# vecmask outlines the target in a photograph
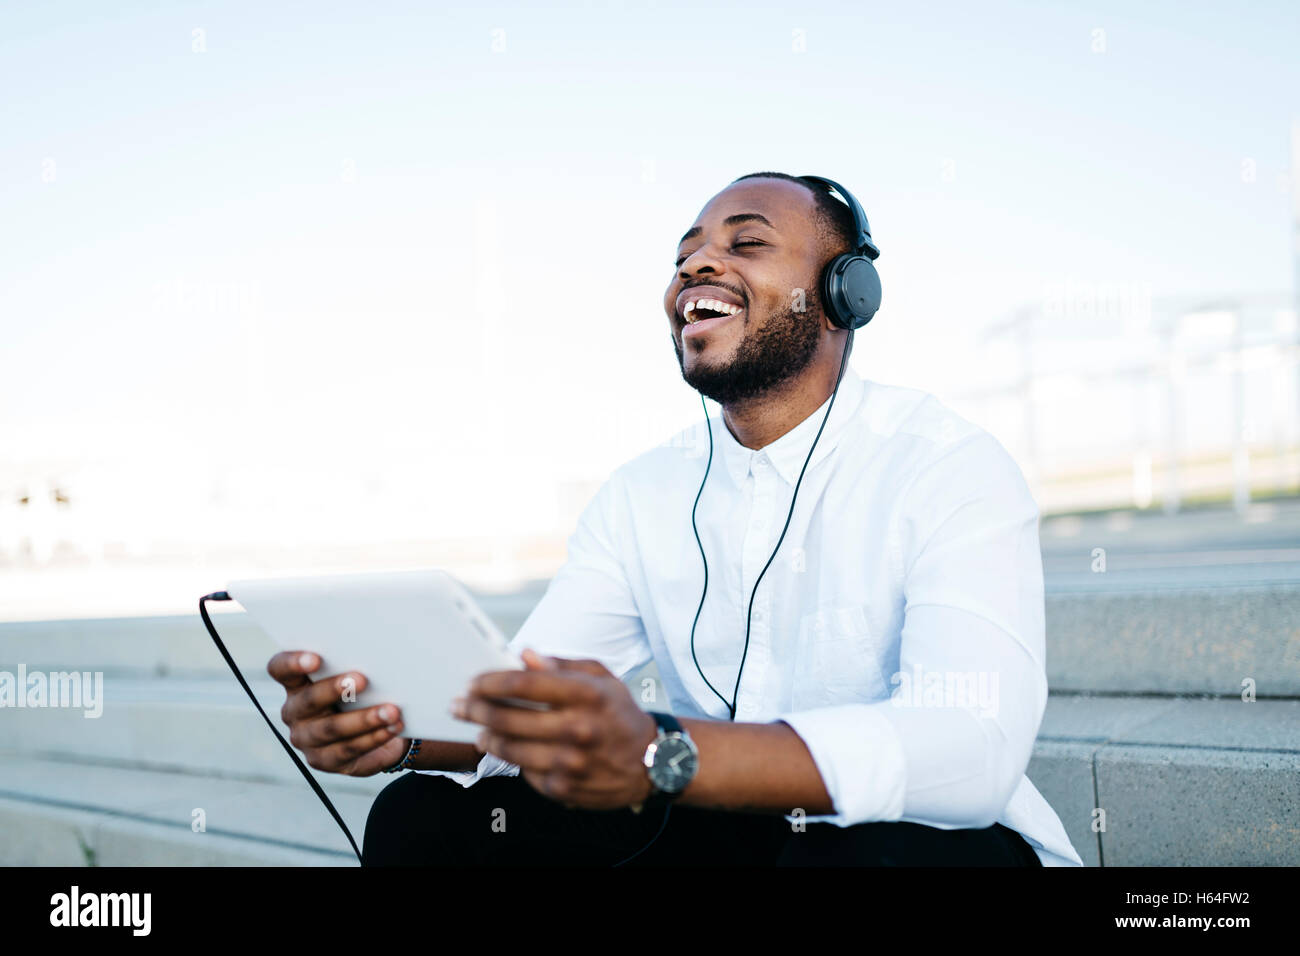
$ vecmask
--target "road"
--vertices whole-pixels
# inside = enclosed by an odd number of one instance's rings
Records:
[[[1300,584],[1300,499],[1283,499],[1253,503],[1243,516],[1226,507],[1184,511],[1175,515],[1127,511],[1097,515],[1044,517],[1040,527],[1046,588],[1049,593],[1152,589],[1174,589],[1287,584]],[[1101,566],[1098,549],[1104,550],[1104,572],[1095,569]]]

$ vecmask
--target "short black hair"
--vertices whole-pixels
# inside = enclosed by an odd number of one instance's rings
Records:
[[[737,178],[732,184],[752,178],[770,178],[787,180],[801,185],[812,193],[816,204],[819,236],[823,243],[825,261],[829,262],[842,253],[855,252],[856,225],[852,211],[845,202],[835,197],[829,188],[820,183],[782,172],[766,171],[747,174]]]

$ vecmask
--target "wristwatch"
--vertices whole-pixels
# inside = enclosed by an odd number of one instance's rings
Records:
[[[649,712],[658,727],[658,736],[648,745],[643,758],[653,790],[649,803],[670,802],[686,788],[697,773],[699,753],[696,745],[687,732],[671,714]]]

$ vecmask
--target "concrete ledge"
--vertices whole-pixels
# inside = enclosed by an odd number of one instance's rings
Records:
[[[1253,678],[1257,697],[1300,697],[1300,587],[1279,585],[1267,587],[1229,587],[1179,591],[1055,593],[1046,597],[1048,685],[1055,691],[1240,695],[1244,679]]]
[[[105,675],[205,677],[230,674],[197,613],[186,616],[173,616],[0,623],[0,644],[5,650],[0,666],[12,669],[17,662],[24,662],[29,670],[103,671]],[[213,614],[214,626],[248,680],[266,678],[265,665],[276,649],[268,637],[243,612]]]
[[[1273,587],[1149,593],[1049,594],[1049,671],[1055,683],[1027,773],[1059,815],[1078,852],[1089,865],[1300,865],[1300,776],[1300,701],[1263,698],[1300,692],[1300,588]],[[0,758],[0,822],[9,840],[0,857],[74,864],[102,851],[133,864],[162,861],[252,861],[273,858],[349,862],[347,843],[231,677],[196,616],[0,625],[0,668],[105,671],[104,710],[97,720],[71,709],[5,709]],[[220,614],[217,624],[276,724],[284,693],[261,670],[273,646],[241,612]],[[350,778],[318,774],[360,840],[369,803],[390,777]],[[493,612],[508,634],[525,618],[541,592],[501,597]],[[1221,697],[1058,693],[1062,689],[1093,686],[1132,691],[1214,688]],[[1242,676],[1254,677],[1261,699],[1247,704],[1237,697]],[[207,833],[189,830],[195,807],[207,813]],[[1096,808],[1106,810],[1106,830],[1093,831]]]
[[[214,834],[192,834],[179,828],[101,814],[67,810],[31,802],[0,798],[0,829],[6,833],[6,840],[0,847],[0,865],[9,866],[338,866],[355,865],[355,857],[285,848],[247,839]]]
[[[234,679],[198,681],[105,678],[103,711],[99,718],[86,718],[81,710],[64,708],[23,708],[3,711],[9,752],[149,769],[259,780],[301,781],[301,776]],[[271,681],[249,681],[263,707],[286,739],[289,730],[278,719],[284,691]],[[338,778],[342,789],[373,794],[377,785],[374,778]]]
[[[296,785],[259,783],[9,756],[0,759],[0,830],[22,838],[0,844],[0,863],[8,865],[316,865],[355,864],[355,858],[342,832],[303,780]],[[318,778],[360,845],[373,797],[338,791],[327,774]],[[203,831],[194,831],[195,810],[202,810]],[[383,776],[379,783],[386,786],[393,778]]]
[[[0,832],[6,836],[0,843],[0,864],[11,866],[88,866],[94,861],[93,841],[96,830],[104,818],[96,812],[45,806],[26,800],[16,800],[0,797]]]
[[[229,866],[318,867],[357,866],[356,857],[349,852],[346,856],[291,849],[267,844],[255,839],[231,837],[217,834],[187,834],[187,830],[130,820],[114,820],[101,826],[96,836],[97,866]]]
[[[1099,835],[1091,830],[1092,813],[1095,806],[1093,762],[1094,745],[1047,742],[1041,740],[1036,743],[1026,775],[1057,813],[1073,846],[1086,866],[1101,866]]]
[[[1300,701],[1241,702],[1206,698],[1051,697],[1027,774],[1055,809],[1084,862],[1091,865],[1300,865]],[[89,851],[110,853],[124,865],[209,863],[289,860],[308,865],[348,862],[351,854],[342,834],[254,715],[256,736],[275,746],[251,765],[270,775],[278,764],[288,770],[283,779],[251,780],[154,769],[129,762],[108,766],[88,751],[55,760],[29,754],[0,755],[0,826],[17,836],[0,848],[0,862],[78,863]],[[356,780],[317,774],[360,842],[373,795],[392,779],[382,776]],[[195,705],[185,721],[211,723],[216,733],[244,733],[237,721],[221,723],[211,705]],[[178,712],[163,710],[146,727],[164,734]],[[248,769],[251,750],[239,751],[237,736],[224,753]],[[195,808],[204,810],[207,832],[191,832]],[[1097,807],[1105,810],[1105,830],[1093,830]]]
[[[1088,865],[1300,865],[1300,731],[1300,701],[1258,701],[1250,703],[1230,699],[1055,696],[1050,699],[1027,775],[1057,812],[1079,854]],[[1096,807],[1105,811],[1105,831],[1093,831]]]
[[[1192,866],[1300,866],[1300,753],[1213,750],[1115,745],[1101,750],[1096,757],[1100,805],[1107,810],[1107,831],[1100,836],[1107,866],[1187,865]]]

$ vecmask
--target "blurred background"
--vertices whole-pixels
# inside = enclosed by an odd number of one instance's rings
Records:
[[[864,203],[880,246],[885,305],[852,357],[861,375],[931,391],[1000,438],[1023,467],[1046,514],[1119,509],[1172,513],[1214,501],[1268,521],[1250,506],[1300,490],[1300,389],[1297,311],[1300,24],[1294,4],[1255,4],[1249,18],[1185,4],[941,4],[907,16],[887,5],[589,3],[535,5],[63,4],[6,8],[0,45],[0,121],[0,612],[10,618],[188,610],[195,596],[246,572],[447,564],[481,587],[504,588],[554,571],[578,511],[614,467],[700,417],[698,397],[680,380],[661,304],[678,238],[710,197],[737,176],[765,168],[842,180]]]

